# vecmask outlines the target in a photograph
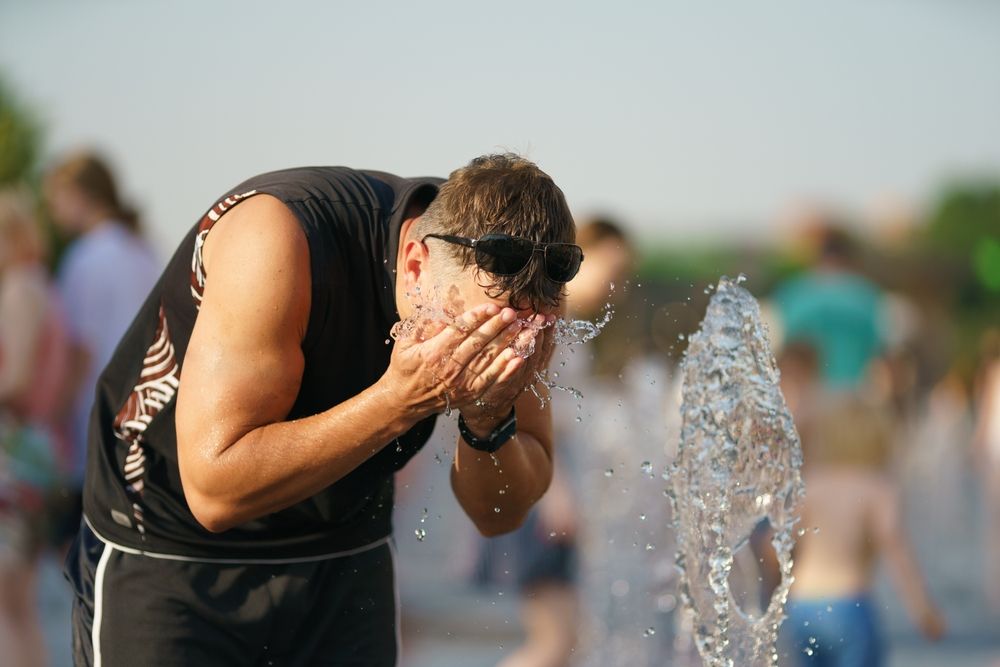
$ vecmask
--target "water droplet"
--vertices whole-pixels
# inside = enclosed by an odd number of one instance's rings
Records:
[[[501,508],[499,506],[495,506],[494,508],[494,512],[496,513],[500,513],[501,512]]]
[[[644,638],[645,637],[651,637],[655,635],[655,629],[652,627],[648,627],[643,633]]]
[[[605,470],[604,475],[605,477],[609,478],[613,476],[614,472],[613,468],[609,468]]]
[[[426,530],[422,528],[417,528],[414,532],[418,540],[422,542],[426,535]]]
[[[385,345],[390,345],[391,343],[392,342],[390,338],[386,338],[384,342]]]
[[[647,543],[645,546],[645,550],[647,551],[651,551],[655,550],[655,546],[651,543]]]
[[[653,467],[651,461],[643,461],[640,466],[642,472],[648,476],[653,476]]]
[[[804,654],[808,656],[812,656],[814,653],[813,649],[809,647],[807,647],[803,650]]]
[[[643,513],[639,515],[640,522],[641,521],[645,521],[647,517],[646,514]]]

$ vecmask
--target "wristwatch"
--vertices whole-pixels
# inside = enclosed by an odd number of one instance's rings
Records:
[[[470,447],[483,452],[492,453],[496,451],[517,433],[517,427],[515,411],[512,407],[510,412],[498,426],[485,438],[479,438],[470,431],[462,415],[459,415],[458,424],[459,432],[462,438]]]

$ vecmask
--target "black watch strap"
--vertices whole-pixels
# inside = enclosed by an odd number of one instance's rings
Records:
[[[470,431],[462,415],[459,415],[458,424],[459,433],[464,441],[471,447],[477,450],[492,453],[496,451],[516,434],[516,416],[513,406],[510,412],[498,426],[485,438],[479,438]]]

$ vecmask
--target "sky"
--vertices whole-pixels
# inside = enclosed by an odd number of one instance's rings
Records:
[[[917,211],[929,205],[945,185],[963,178],[1000,177],[1000,3],[983,0],[803,0],[606,2],[422,0],[418,2],[283,2],[0,0],[0,73],[39,114],[47,131],[46,156],[85,146],[99,147],[118,169],[125,194],[142,210],[153,240],[164,256],[218,195],[255,173],[302,164],[338,164],[410,175],[444,175],[479,154],[511,149],[533,159],[561,185],[575,214],[611,213],[644,238],[670,240],[771,239],[786,232],[782,219],[800,201],[819,201],[863,216],[898,201]]]

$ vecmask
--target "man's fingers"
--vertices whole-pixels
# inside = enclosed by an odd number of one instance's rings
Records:
[[[509,347],[500,352],[487,369],[481,373],[473,383],[471,388],[473,393],[481,397],[497,385],[508,380],[516,374],[518,370],[524,367],[526,361],[519,356]]]
[[[478,329],[482,324],[495,316],[500,312],[500,308],[494,304],[484,304],[463,313],[452,321],[444,323],[445,327],[428,341],[432,340],[444,350],[450,350],[454,348]]]
[[[492,344],[499,339],[511,339],[521,330],[521,325],[517,320],[515,310],[508,308],[503,308],[499,313],[484,322],[455,348],[450,354],[451,359],[461,367],[466,367],[474,360],[481,356],[488,356],[491,360],[503,348]],[[492,349],[493,353],[489,354]]]

